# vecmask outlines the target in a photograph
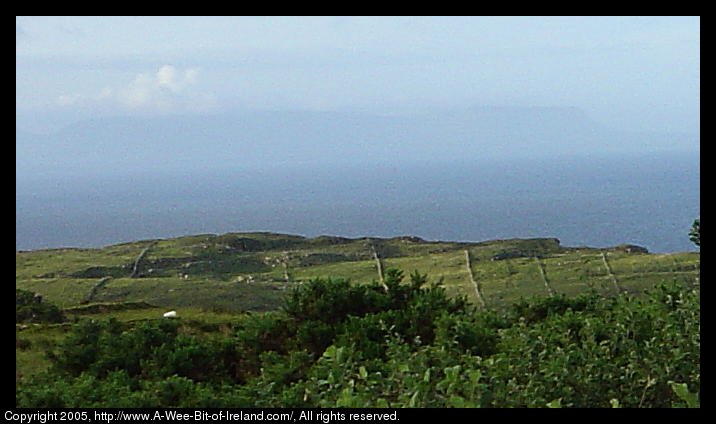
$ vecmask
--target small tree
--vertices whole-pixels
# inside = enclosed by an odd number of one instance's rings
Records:
[[[689,237],[690,239],[695,245],[700,247],[700,219],[696,219],[693,224],[691,229],[689,233]]]

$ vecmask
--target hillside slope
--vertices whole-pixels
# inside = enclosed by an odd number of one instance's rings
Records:
[[[417,237],[373,238],[348,238],[329,236],[306,238],[301,236],[269,233],[230,233],[222,235],[200,235],[161,240],[146,240],[94,249],[54,249],[16,253],[16,287],[37,292],[48,300],[66,308],[95,303],[142,302],[164,308],[193,308],[230,312],[273,310],[279,307],[287,289],[316,277],[347,278],[360,285],[379,279],[377,255],[383,271],[396,267],[407,274],[417,270],[433,280],[441,280],[451,295],[466,295],[470,301],[477,301],[476,283],[488,307],[498,307],[526,297],[563,293],[573,295],[592,290],[606,294],[624,291],[635,293],[664,281],[679,281],[690,285],[698,281],[700,257],[699,253],[651,254],[636,246],[618,246],[606,249],[563,247],[556,238],[497,240],[474,243],[423,240]],[[466,250],[471,262],[472,279],[467,267]]]
[[[185,406],[194,398],[157,398],[153,384],[173,386],[180,371],[187,390],[206,390],[204,379],[213,368],[207,364],[178,369],[168,368],[169,380],[136,377],[148,390],[115,397],[114,390],[93,392],[90,399],[72,392],[86,386],[83,379],[59,378],[53,374],[57,366],[76,364],[83,370],[91,365],[84,360],[61,362],[87,347],[97,355],[113,354],[111,361],[100,360],[111,369],[126,360],[166,350],[137,351],[135,336],[147,333],[150,339],[159,334],[204,346],[191,351],[213,364],[217,354],[237,363],[217,370],[243,370],[231,378],[235,385],[204,393],[207,406],[242,403],[248,406],[281,406],[283,401],[250,392],[279,384],[261,371],[273,361],[290,363],[294,356],[278,358],[276,352],[316,342],[312,355],[299,362],[307,366],[314,359],[313,371],[303,368],[300,385],[311,385],[310,372],[319,372],[331,350],[327,344],[352,342],[339,333],[377,337],[383,318],[428,333],[419,337],[409,332],[406,340],[429,340],[431,332],[467,331],[465,340],[503,340],[488,352],[531,369],[522,371],[489,366],[480,372],[497,373],[496,381],[507,381],[508,375],[543,375],[529,367],[537,365],[562,371],[561,380],[573,378],[560,361],[578,356],[610,375],[614,360],[593,361],[581,351],[590,347],[590,332],[572,333],[572,321],[585,319],[600,328],[607,324],[621,330],[598,333],[613,338],[603,352],[618,352],[611,347],[623,344],[620,334],[629,325],[629,349],[652,349],[653,362],[644,370],[664,369],[664,376],[646,405],[676,405],[669,379],[698,391],[698,339],[697,321],[700,257],[698,253],[650,254],[637,246],[619,246],[607,249],[564,247],[554,238],[497,240],[475,243],[428,241],[413,237],[378,238],[306,237],[269,233],[236,233],[138,241],[95,249],[56,249],[16,253],[16,289],[35,308],[16,320],[16,382],[22,405],[92,405],[96,404]],[[570,393],[551,390],[563,386],[550,380],[539,397],[525,388],[490,386],[509,395],[495,406],[542,406],[565,396],[565,404],[605,406],[612,398],[632,407],[644,404],[643,383],[615,387],[611,377],[604,382],[610,393],[597,388]],[[437,350],[444,366],[418,369],[421,382],[426,372],[446,375],[455,366],[481,367],[480,351],[474,357],[454,349],[448,358],[441,347],[420,345],[408,347],[423,355]],[[351,308],[371,299],[370,308],[388,306],[412,290],[417,299],[429,299],[436,304],[417,303],[378,315],[352,316]],[[543,338],[558,337],[554,342],[556,368],[542,361],[522,360],[527,329],[536,352],[543,352]],[[428,282],[441,281],[446,289],[410,289],[412,283],[395,286],[396,268],[415,282],[423,278],[413,271],[428,275]],[[395,405],[431,405],[427,393],[420,404],[412,391],[386,389]],[[63,322],[44,320],[33,312],[43,304],[58,304]],[[493,405],[473,392],[465,394],[468,404],[450,397],[450,406]],[[556,305],[561,312],[545,322],[525,323],[514,316],[541,316]],[[127,344],[121,354],[95,346],[76,346],[77,341]],[[580,352],[564,352],[561,337],[580,334],[585,343],[568,344]],[[373,395],[353,400],[352,406],[384,405],[385,399]],[[306,405],[343,405],[328,393]],[[591,292],[595,310],[581,310],[587,297],[575,295]],[[109,331],[114,335],[88,339],[84,331]],[[343,307],[343,324],[325,325]],[[212,350],[219,338],[231,352],[217,353]],[[599,399],[575,399],[573,393],[595,393]],[[680,282],[682,295],[659,283]],[[692,356],[681,356],[677,348],[661,349],[666,346],[682,345]],[[388,292],[370,282],[380,281],[382,269]],[[684,332],[668,323],[686,319]],[[130,384],[93,380],[100,384],[117,384],[129,391]],[[389,362],[383,372],[406,368]],[[162,318],[168,310],[175,310],[179,319]],[[653,337],[661,338],[653,345],[636,342]],[[630,295],[613,296],[625,292],[638,295],[638,302]],[[629,356],[628,361],[642,361],[639,355]],[[463,305],[457,317],[452,306]],[[369,296],[356,303],[355,294]],[[164,327],[181,332],[164,334]],[[629,368],[615,364],[618,373]],[[683,304],[682,294],[693,300]],[[577,310],[562,310],[572,304]],[[345,283],[343,277],[360,286]]]

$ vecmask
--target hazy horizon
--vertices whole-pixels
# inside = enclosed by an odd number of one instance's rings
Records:
[[[389,232],[405,227],[405,213],[429,228],[429,218],[455,224],[424,229],[437,238],[499,236],[531,236],[527,221],[517,230],[499,216],[528,201],[522,216],[549,230],[549,220],[561,218],[553,199],[563,201],[573,222],[565,238],[579,244],[601,239],[589,231],[613,234],[605,217],[616,221],[624,213],[635,219],[630,207],[652,210],[655,202],[669,207],[646,217],[638,232],[650,227],[661,237],[675,237],[659,249],[681,246],[682,221],[697,218],[700,141],[700,17],[395,17],[16,17],[16,205],[18,238],[41,227],[55,246],[95,227],[83,224],[96,220],[108,243],[120,237],[123,228],[105,229],[152,205],[158,214],[147,235],[167,231],[235,228],[221,219],[222,208],[194,204],[201,197],[207,204],[246,208],[262,229],[309,233],[322,205],[348,208],[370,193],[355,189],[356,175],[390,175],[400,183],[384,192],[389,219],[374,228],[364,221],[325,227],[348,235],[355,230]],[[311,207],[268,226],[249,197],[239,204],[229,199],[238,194],[280,203],[287,187],[297,184],[296,207]],[[403,215],[390,215],[391,205],[401,208],[395,186],[420,198],[421,211],[403,210]],[[468,205],[481,211],[495,228],[469,228]],[[578,168],[604,163],[580,181],[583,187],[563,186]],[[194,210],[173,217],[166,207],[193,204]],[[596,216],[589,195],[611,206]],[[514,180],[533,168],[545,171],[532,179]],[[439,201],[456,208],[451,216],[430,202]],[[129,215],[114,215],[105,205],[112,204]],[[380,193],[387,182],[368,178]],[[431,181],[421,177],[422,169],[430,169]],[[371,215],[353,215],[355,220],[371,220]],[[612,180],[599,169],[616,171]],[[457,169],[466,170],[463,176],[450,174]],[[680,166],[667,164],[672,155]],[[468,189],[455,189],[458,180]]]
[[[476,106],[536,106],[580,108],[597,122],[620,131],[697,132],[700,124],[700,17],[268,17],[16,17],[16,103],[18,126],[24,131],[43,132],[83,120],[114,115],[151,116],[253,110],[367,111],[373,113],[404,113]]]
[[[698,151],[700,142],[700,17],[418,17],[16,17],[16,138],[18,179],[42,173],[57,176],[67,172],[135,172],[158,166],[208,171],[226,161],[240,167],[349,162],[370,165],[389,157],[399,162],[477,158],[583,155],[611,152]]]

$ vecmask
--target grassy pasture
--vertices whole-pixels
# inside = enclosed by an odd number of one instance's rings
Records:
[[[147,240],[95,249],[55,249],[16,253],[16,288],[33,291],[64,309],[70,320],[111,317],[128,322],[158,319],[168,310],[177,310],[180,320],[195,331],[220,331],[228,324],[248,317],[247,313],[275,310],[281,307],[284,297],[294,286],[315,278],[346,278],[357,284],[371,283],[379,278],[372,250],[378,252],[384,269],[399,268],[407,275],[417,270],[432,282],[440,280],[451,296],[466,296],[469,301],[476,301],[475,289],[467,270],[464,250],[469,250],[474,278],[478,282],[488,308],[503,308],[522,298],[548,295],[544,279],[555,293],[572,296],[592,290],[607,296],[615,294],[615,286],[602,257],[603,252],[620,290],[638,294],[662,282],[676,281],[689,285],[697,284],[700,273],[700,254],[693,252],[666,254],[629,253],[622,249],[565,248],[555,239],[500,240],[477,243],[430,242],[408,237],[385,239],[368,238],[352,239],[325,236],[310,239],[298,236],[264,233],[234,233],[222,236],[202,235],[163,240]],[[67,325],[17,325],[16,367],[18,379],[41,371],[50,365],[45,354],[63,338]],[[139,278],[129,278],[140,251],[152,245],[138,265]],[[112,277],[95,288],[104,276]]]

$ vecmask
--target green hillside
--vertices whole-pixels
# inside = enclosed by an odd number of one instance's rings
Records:
[[[522,297],[549,295],[548,285],[554,293],[573,295],[592,290],[607,294],[617,289],[637,293],[659,282],[676,281],[692,284],[698,279],[699,253],[650,254],[625,246],[603,249],[562,247],[557,239],[519,239],[469,243],[426,241],[413,237],[352,239],[326,236],[314,238],[268,233],[232,233],[223,235],[205,235],[136,242],[95,249],[57,249],[16,253],[16,287],[36,292],[62,307],[72,307],[87,303],[144,302],[163,308],[197,308],[215,311],[237,312],[270,310],[278,308],[288,288],[316,277],[347,278],[360,285],[380,279],[373,251],[381,259],[383,269],[398,268],[407,274],[417,270],[443,282],[449,293],[475,299],[475,291],[466,266],[465,250],[469,251],[474,278],[481,287],[487,307],[504,306]]]
[[[349,280],[351,286],[378,289],[385,278],[389,285],[398,269],[406,275],[427,274],[426,284],[439,283],[448,299],[458,305],[465,300],[465,307],[439,303],[438,310],[456,308],[474,324],[480,322],[507,337],[499,328],[515,328],[512,312],[541,310],[540,302],[564,302],[587,294],[594,299],[641,297],[656,286],[674,283],[686,290],[699,290],[700,253],[651,254],[637,246],[624,245],[603,249],[563,246],[554,238],[498,240],[475,243],[428,241],[414,237],[378,238],[306,237],[267,233],[232,233],[221,235],[201,235],[162,240],[147,240],[95,249],[51,249],[16,253],[16,288],[30,304],[16,327],[16,379],[27,405],[40,405],[49,402],[28,400],[45,373],[53,371],[67,348],[64,341],[73,339],[84,321],[113,319],[130,329],[164,324],[163,313],[176,310],[183,333],[205,338],[235,337],[254,322],[283,322],[287,299],[315,289],[315,279]],[[294,334],[285,340],[315,340],[314,359],[328,346],[326,336],[310,335],[326,324],[300,323],[305,317],[296,316]],[[32,314],[32,294],[36,294],[34,302],[60,306],[64,322],[43,322]],[[349,321],[329,324],[334,342],[348,343],[340,334],[352,325]],[[439,328],[444,319],[427,312],[426,328]],[[289,345],[265,349],[293,358]],[[464,308],[468,306],[482,316],[503,316],[499,320],[473,317]],[[602,306],[588,313],[595,317],[614,306]],[[254,361],[268,361],[257,352]],[[380,313],[395,318],[389,310]],[[422,314],[408,320],[423,320]],[[503,320],[512,324],[494,324]],[[495,406],[507,406],[495,400]],[[270,405],[284,405],[281,400]],[[507,347],[502,354],[509,355]]]

